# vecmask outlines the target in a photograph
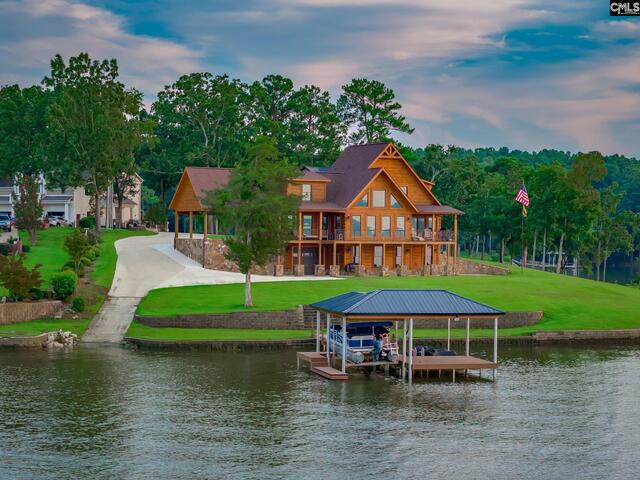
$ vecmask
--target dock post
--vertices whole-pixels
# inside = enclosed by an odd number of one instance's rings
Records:
[[[493,339],[493,363],[497,365],[497,361],[498,339],[498,318],[496,317],[494,318]],[[496,374],[496,369],[494,365],[493,372],[493,379],[495,382]]]
[[[450,350],[451,336],[451,318],[448,318],[447,321],[447,350]]]
[[[327,313],[326,318],[327,323],[326,344],[327,365],[330,367],[331,365],[331,359],[330,334],[330,330],[331,318],[329,313]]]
[[[321,321],[320,319],[321,315],[319,310],[317,310],[316,313],[316,352],[319,353],[320,351],[320,330],[321,326],[320,325]]]
[[[348,341],[346,327],[346,316],[342,316],[342,372],[346,374],[346,359],[347,345]]]
[[[470,356],[470,319],[468,316],[466,323],[466,356]]]
[[[413,372],[412,368],[413,364],[412,358],[413,356],[413,318],[409,318],[409,357],[408,370],[409,384],[413,383],[412,382]]]
[[[402,353],[402,368],[401,370],[402,378],[403,383],[405,379],[406,364],[407,360],[407,336],[406,319],[403,319],[403,330]]]

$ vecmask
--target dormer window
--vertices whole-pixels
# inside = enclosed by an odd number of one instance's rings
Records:
[[[377,207],[382,208],[386,207],[386,192],[383,190],[374,190],[373,193],[373,207]]]
[[[356,205],[356,206],[361,207],[368,207],[368,194],[365,194],[358,202]]]
[[[307,202],[311,201],[312,184],[302,184],[302,201],[307,201]]]
[[[402,208],[402,206],[395,197],[394,197],[391,193],[389,197],[390,199],[390,207],[393,208]]]

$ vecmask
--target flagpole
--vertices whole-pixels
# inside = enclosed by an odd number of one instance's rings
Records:
[[[521,227],[521,242],[522,246],[521,255],[521,271],[523,274],[524,270],[525,256],[524,233],[524,221],[525,217],[524,210],[526,208],[523,204],[522,206]]]

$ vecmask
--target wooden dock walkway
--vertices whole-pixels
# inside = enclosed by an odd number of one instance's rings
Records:
[[[326,354],[323,352],[297,352],[297,361],[299,366],[300,361],[308,363],[312,372],[325,378],[331,380],[347,380],[348,376],[346,373],[328,366]]]
[[[412,368],[414,371],[433,370],[467,370],[494,369],[498,368],[498,364],[490,361],[471,356],[455,355],[457,356],[439,356],[414,356],[412,359]]]

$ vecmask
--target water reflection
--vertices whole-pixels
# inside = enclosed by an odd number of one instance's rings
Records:
[[[573,349],[521,348],[503,349],[497,383],[474,381],[449,382],[417,381],[411,386],[377,375],[359,375],[344,383],[325,381],[296,368],[293,351],[237,353],[135,351],[116,347],[82,347],[69,354],[40,352],[0,352],[0,478],[345,478],[424,478],[429,477],[486,478],[635,478],[640,468],[636,453],[640,447],[640,422],[636,416],[639,393],[640,353],[634,348]]]

